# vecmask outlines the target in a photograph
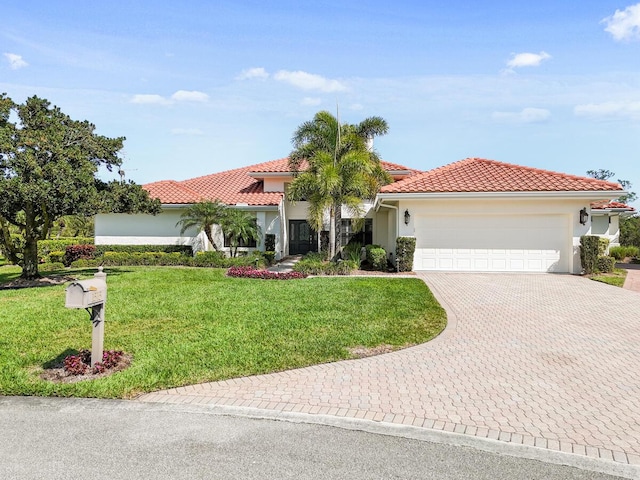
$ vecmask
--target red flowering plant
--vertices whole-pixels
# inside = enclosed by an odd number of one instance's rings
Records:
[[[70,355],[64,358],[64,370],[71,375],[82,375],[87,373],[100,374],[118,365],[120,360],[124,354],[122,351],[111,350],[103,352],[103,357],[102,362],[96,362],[93,368],[90,367],[91,359],[91,353],[89,350],[83,349],[76,355]]]
[[[266,270],[260,270],[250,266],[239,266],[235,267],[232,267],[227,270],[227,276],[239,278],[251,278],[258,279],[279,280],[302,279],[307,277],[307,275],[299,272],[273,272]]]

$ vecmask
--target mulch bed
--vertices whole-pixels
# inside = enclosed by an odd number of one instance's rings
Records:
[[[57,383],[74,383],[82,381],[91,380],[106,377],[130,367],[132,360],[132,355],[124,353],[122,356],[114,367],[108,369],[101,373],[88,373],[81,375],[74,375],[64,370],[62,363],[46,369],[39,375],[41,379]]]
[[[63,275],[51,275],[32,280],[28,280],[20,278],[16,278],[16,279],[6,283],[0,284],[0,290],[5,289],[17,289],[39,287],[43,287],[63,284],[77,279],[74,277]]]

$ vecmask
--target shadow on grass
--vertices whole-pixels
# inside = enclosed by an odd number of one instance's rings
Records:
[[[68,348],[54,358],[43,363],[42,366],[43,369],[47,369],[60,368],[64,366],[64,360],[67,356],[72,355],[78,355],[79,351],[76,349],[70,349]]]
[[[40,278],[33,280],[24,280],[20,278],[21,270],[16,265],[9,268],[0,268],[0,290],[48,287],[63,284],[73,280],[76,277],[90,277],[98,272],[97,268],[63,269],[47,270],[39,270]],[[109,276],[117,276],[133,271],[120,267],[106,268],[103,271]]]

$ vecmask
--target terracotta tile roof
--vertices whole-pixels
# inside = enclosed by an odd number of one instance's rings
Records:
[[[249,173],[290,173],[291,171],[288,163],[290,159],[286,158],[279,159],[259,164],[249,167]],[[399,171],[418,172],[405,166],[385,161],[381,161],[383,168],[388,171]],[[303,162],[300,167],[300,171],[306,169],[306,162]]]
[[[609,210],[614,209],[618,210],[635,211],[635,208],[628,205],[624,203],[616,201],[612,201],[602,200],[604,201],[592,202],[590,206],[592,210]]]
[[[161,199],[162,203],[169,204],[185,204],[197,202],[201,199],[201,195],[197,192],[190,189],[178,182],[171,180],[165,180],[144,185],[143,188],[149,192],[150,197]]]
[[[279,205],[283,194],[278,192],[263,192],[263,182],[249,176],[248,172],[254,166],[235,169],[177,182],[173,181],[164,181],[152,183],[143,186],[153,198],[159,198],[164,204],[188,204],[203,200],[218,200],[229,205],[235,204],[260,205]]]
[[[475,158],[468,158],[463,160],[412,176],[398,182],[386,186],[381,189],[381,193],[425,193],[448,192],[525,192],[548,191],[622,191],[622,187],[618,184],[610,182],[511,164],[491,160]]]

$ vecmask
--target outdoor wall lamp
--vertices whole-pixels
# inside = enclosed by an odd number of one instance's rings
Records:
[[[585,225],[587,222],[589,215],[588,215],[586,207],[584,208],[582,208],[579,213],[579,220],[580,224]]]
[[[410,221],[411,216],[407,208],[404,213],[404,221],[405,225],[408,225]]]

